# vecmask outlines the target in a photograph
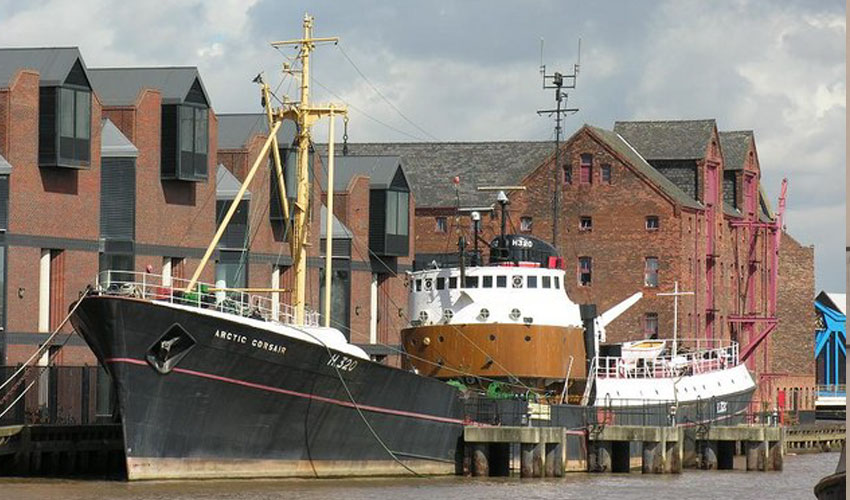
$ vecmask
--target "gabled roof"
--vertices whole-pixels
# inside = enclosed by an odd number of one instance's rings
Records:
[[[334,175],[334,192],[341,192],[346,190],[352,178],[358,175],[369,177],[371,189],[388,189],[393,183],[398,171],[402,167],[400,158],[396,156],[356,156],[348,155],[344,156],[335,154]],[[327,167],[329,158],[325,155],[322,159],[323,166]],[[327,182],[323,175],[322,184],[322,189],[327,191]]]
[[[55,86],[63,84],[75,63],[79,60],[84,72],[91,82],[90,77],[78,47],[52,47],[48,48],[0,48],[0,88],[5,88],[9,86],[12,80],[20,69],[30,69],[38,71],[40,76],[40,86]]]
[[[630,144],[647,160],[669,160],[698,159],[704,158],[715,124],[715,119],[703,120],[647,121],[617,121],[614,125],[614,132],[620,135]]]
[[[101,157],[137,157],[139,153],[138,149],[132,143],[109,119],[101,119],[102,130],[101,137]]]
[[[401,160],[408,183],[416,199],[417,207],[454,207],[456,203],[455,187],[452,180],[456,175],[460,178],[459,193],[461,206],[491,206],[495,201],[494,193],[477,191],[478,186],[509,185],[518,184],[526,175],[541,164],[549,155],[554,153],[553,142],[421,142],[417,143],[356,143],[348,145],[350,156],[396,156]],[[326,157],[327,149],[324,144],[316,148]],[[336,147],[341,153],[341,145]]]
[[[844,314],[846,317],[846,294],[826,292],[827,291],[823,291],[816,296],[816,301]]]
[[[216,200],[231,200],[235,199],[236,195],[243,185],[223,164],[218,164],[216,172]],[[246,190],[243,196],[243,200],[251,200],[251,194],[249,190]]]
[[[742,170],[746,162],[748,153],[753,136],[753,130],[743,130],[741,131],[729,131],[719,132],[721,147],[724,157],[724,170]]]
[[[592,133],[627,160],[634,168],[648,179],[675,202],[686,207],[699,209],[704,207],[698,201],[692,198],[648,163],[642,155],[617,133],[589,125],[585,125]]]
[[[332,219],[332,239],[353,239],[353,234],[349,228],[348,228],[334,215]],[[327,226],[326,222],[327,216],[327,207],[322,203],[320,211],[320,230],[321,238],[326,238],[327,234]]]
[[[249,140],[257,134],[268,135],[268,122],[265,113],[223,113],[217,114],[218,122],[218,149],[240,149],[246,146]],[[284,120],[277,133],[279,147],[290,147],[294,140],[296,129],[295,121]]]
[[[161,91],[163,104],[182,104],[196,80],[199,84],[207,103],[211,106],[209,97],[199,73],[196,67],[138,67],[136,68],[93,68],[89,70],[90,80],[102,103],[108,106],[132,105],[136,102],[142,90],[148,88]]]
[[[1,155],[0,156],[0,174],[11,174],[12,169],[12,165]]]

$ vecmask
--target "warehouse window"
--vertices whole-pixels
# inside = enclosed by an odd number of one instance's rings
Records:
[[[589,216],[581,216],[580,219],[579,230],[582,231],[588,231],[592,230],[592,218]]]
[[[601,182],[604,184],[611,184],[611,166],[608,164],[603,164],[601,167]]]
[[[592,257],[579,257],[578,270],[578,282],[579,286],[590,286],[592,279]]]
[[[531,232],[532,230],[532,225],[533,221],[532,217],[525,216],[520,218],[520,230],[523,232]]]
[[[659,266],[657,257],[645,257],[645,277],[644,286],[651,287],[658,287],[658,268]]]
[[[580,158],[581,158],[580,169],[580,184],[592,184],[592,154],[582,154]]]
[[[647,216],[645,224],[646,229],[651,231],[660,229],[660,222],[658,216]]]
[[[448,231],[447,218],[443,216],[435,218],[436,225],[435,230],[438,233],[445,233]]]
[[[409,193],[400,191],[387,190],[386,195],[386,233],[392,235],[408,235],[408,225]]]
[[[572,166],[571,164],[567,164],[563,166],[563,180],[565,184],[572,184]]]
[[[658,338],[658,314],[653,312],[649,313],[646,313],[644,317],[644,333],[647,338],[654,339]]]

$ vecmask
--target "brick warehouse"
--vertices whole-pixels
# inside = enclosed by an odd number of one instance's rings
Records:
[[[740,316],[764,315],[768,307],[768,282],[771,271],[765,229],[756,229],[754,239],[740,221],[769,222],[774,215],[759,185],[760,166],[752,132],[718,132],[713,120],[669,122],[619,122],[613,132],[586,125],[562,144],[561,195],[558,247],[565,259],[567,271],[575,274],[567,291],[579,303],[596,303],[602,311],[639,290],[645,297],[607,329],[609,342],[672,335],[673,301],[668,297],[656,297],[655,293],[671,291],[676,280],[683,290],[696,290],[696,295],[680,302],[679,330],[683,337],[735,339],[745,346],[758,330],[737,321]],[[526,232],[548,241],[552,235],[552,143],[351,144],[353,154],[397,154],[405,161],[416,198],[416,267],[426,266],[432,262],[456,263],[456,223],[470,240],[468,217],[456,218],[458,201],[450,179],[460,176],[460,207],[491,208],[493,193],[475,193],[479,185],[524,185],[528,190],[509,193],[512,204],[511,232]],[[814,379],[810,332],[816,319],[808,307],[814,292],[814,253],[783,232],[779,258],[778,325],[748,362],[759,375],[765,392],[759,396],[770,400],[778,388],[796,388],[810,394]],[[483,217],[486,241],[498,232],[497,217]],[[705,193],[709,169],[713,183],[710,209],[706,208]],[[765,367],[765,349],[769,349],[769,365]]]

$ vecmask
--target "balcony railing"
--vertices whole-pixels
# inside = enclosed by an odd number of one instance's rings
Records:
[[[595,376],[599,378],[670,378],[712,372],[734,367],[738,364],[739,347],[737,342],[718,339],[683,339],[678,341],[678,352],[674,358],[670,352],[656,357],[638,358],[625,358],[618,356],[602,356],[598,357],[593,367]]]
[[[254,319],[295,325],[295,310],[293,306],[262,296],[234,290],[223,290],[211,284],[198,282],[190,292],[185,290],[189,280],[141,272],[108,270],[98,274],[95,291],[100,294],[122,296],[129,296],[141,299],[212,310]],[[319,326],[319,312],[306,311],[304,321],[306,326]]]

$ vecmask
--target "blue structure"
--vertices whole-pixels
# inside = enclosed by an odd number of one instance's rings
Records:
[[[816,297],[814,305],[819,318],[818,327],[815,333],[815,347],[814,351],[817,367],[816,378],[818,386],[834,386],[846,384],[846,295],[822,292]],[[822,396],[844,396],[844,387],[840,388],[841,394],[818,394]],[[830,393],[840,391],[836,386],[826,390]]]

